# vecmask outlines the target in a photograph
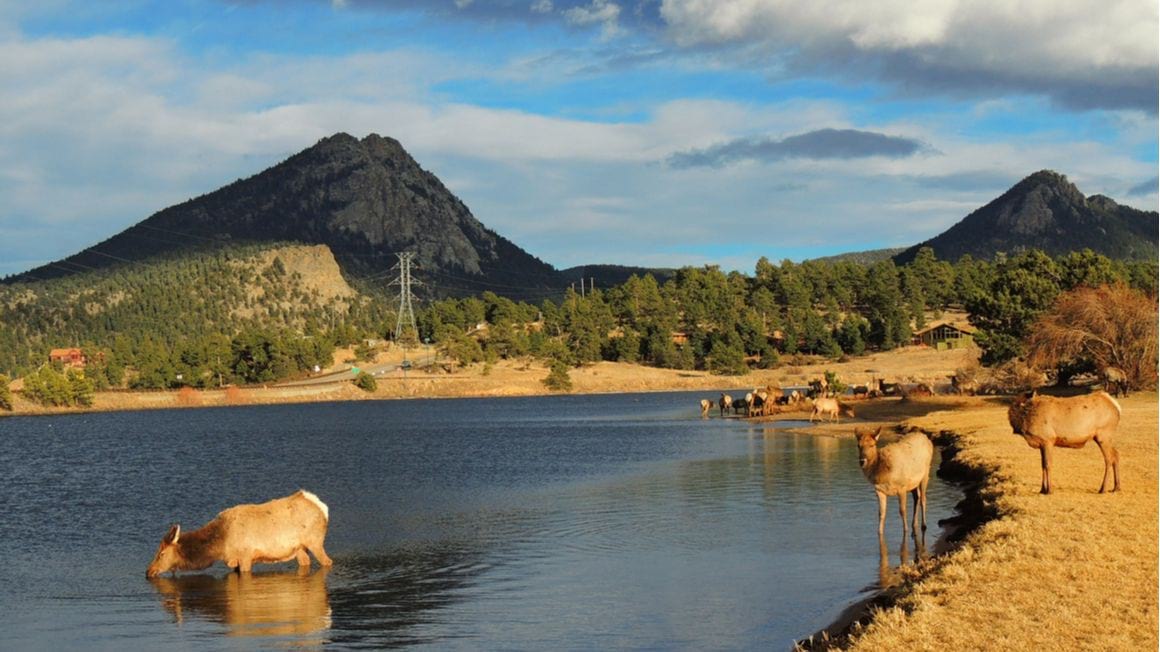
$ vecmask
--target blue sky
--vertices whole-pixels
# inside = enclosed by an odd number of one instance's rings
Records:
[[[776,0],[301,0],[80,2],[0,0],[0,275],[21,272],[97,243],[163,208],[259,171],[335,132],[391,135],[462,198],[481,222],[558,268],[593,262],[663,266],[714,264],[750,273],[759,257],[796,259],[917,242],[932,237],[1032,172],[1047,168],[1066,174],[1085,194],[1104,194],[1141,209],[1157,210],[1158,8],[1150,1],[942,0],[927,2],[829,0],[798,4]]]

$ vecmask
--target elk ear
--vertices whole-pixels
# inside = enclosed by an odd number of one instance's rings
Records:
[[[881,434],[883,427],[879,426],[875,431],[873,435],[874,440],[877,441]]]
[[[172,544],[177,544],[180,534],[180,524],[173,524],[163,539],[163,543]]]

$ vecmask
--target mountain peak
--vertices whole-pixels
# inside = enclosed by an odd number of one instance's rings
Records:
[[[422,168],[397,140],[371,133],[360,140],[341,131],[251,177],[237,181],[211,193],[161,211],[108,240],[68,259],[83,269],[107,266],[118,259],[137,260],[163,252],[206,246],[213,241],[290,242],[328,245],[348,277],[381,275],[397,264],[396,254],[410,250],[424,273],[444,275],[426,284],[447,291],[466,280],[477,293],[490,284],[528,288],[564,285],[555,270],[484,226],[436,176]],[[34,270],[39,278],[63,275],[59,265]]]
[[[1113,258],[1147,259],[1157,257],[1157,212],[1146,212],[1120,205],[1102,194],[1086,198],[1066,176],[1052,170],[1041,170],[1024,178],[993,201],[971,213],[942,234],[908,249],[894,258],[897,263],[910,262],[921,246],[930,246],[941,260],[956,260],[965,253],[977,258],[990,259],[998,252],[1014,252],[1022,249],[1037,248],[1054,255],[1087,248]]]

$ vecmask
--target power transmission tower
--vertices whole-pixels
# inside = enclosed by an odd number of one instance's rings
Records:
[[[399,342],[408,327],[417,337],[417,329],[413,309],[413,300],[412,285],[421,285],[421,281],[413,280],[411,270],[414,257],[414,252],[405,252],[397,254],[399,262],[394,269],[399,269],[398,279],[389,285],[399,285],[399,305],[394,335],[395,341]]]

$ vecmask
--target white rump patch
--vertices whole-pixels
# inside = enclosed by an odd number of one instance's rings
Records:
[[[1114,405],[1118,412],[1122,417],[1122,409],[1120,405],[1116,399],[1109,394],[1104,391],[1104,396]]]
[[[305,490],[300,490],[304,497],[316,505],[322,512],[327,521],[329,521],[329,511],[328,506],[324,503],[313,493]]]

